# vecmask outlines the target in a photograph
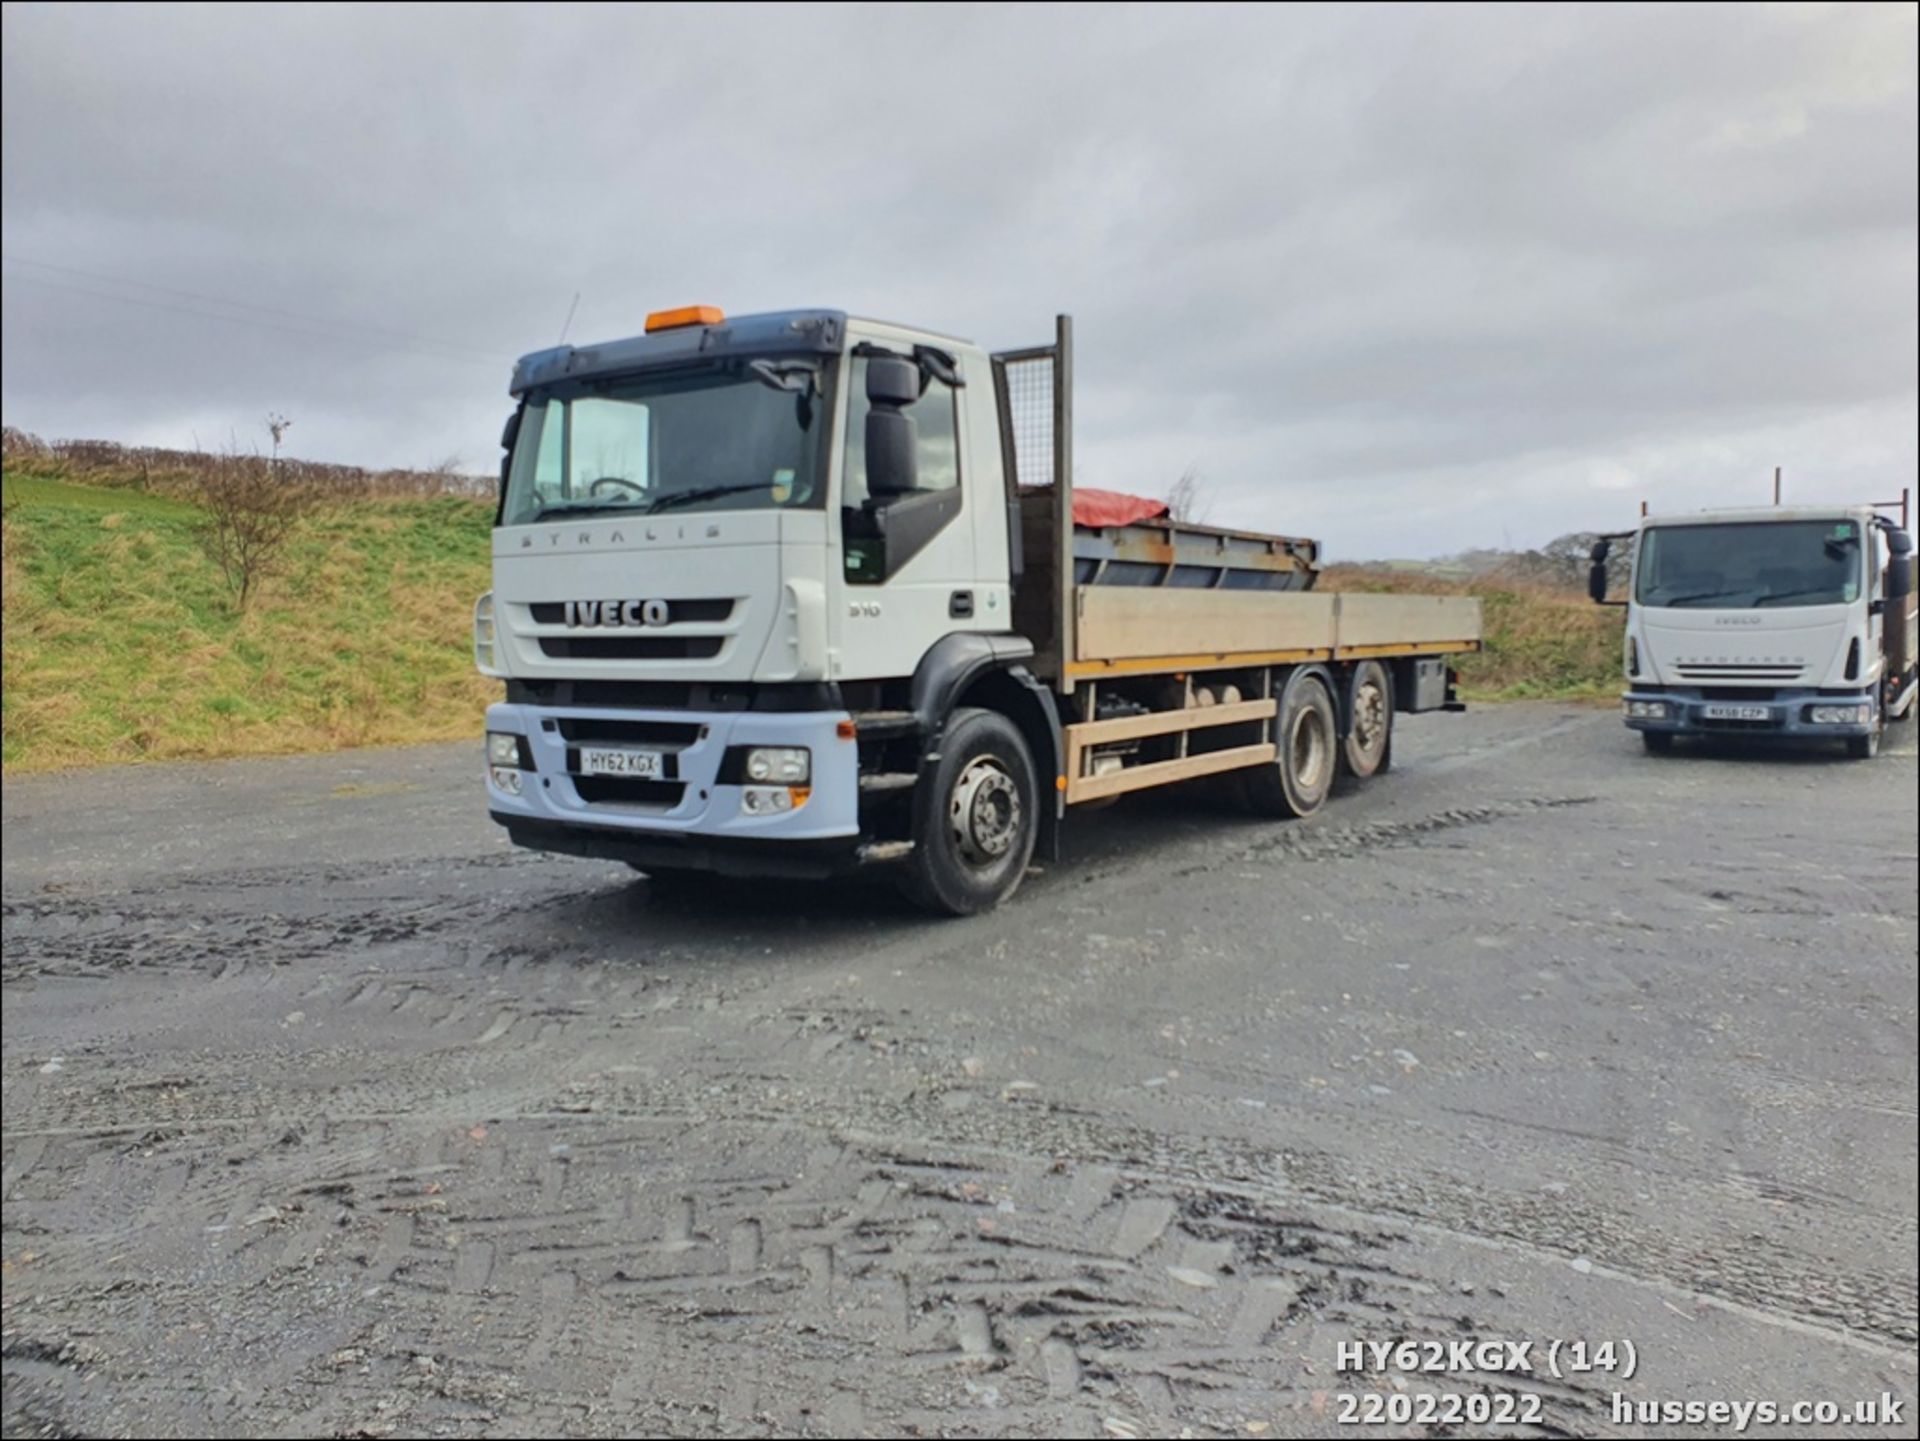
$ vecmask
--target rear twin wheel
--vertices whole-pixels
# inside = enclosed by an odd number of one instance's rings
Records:
[[[1337,771],[1340,748],[1334,706],[1321,673],[1301,670],[1291,676],[1282,692],[1275,721],[1276,760],[1241,772],[1241,791],[1249,810],[1258,815],[1276,817],[1306,817],[1323,807]]]

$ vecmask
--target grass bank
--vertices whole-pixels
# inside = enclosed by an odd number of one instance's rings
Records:
[[[197,510],[187,502],[137,489],[81,486],[10,466],[5,478],[3,759],[10,773],[107,762],[281,753],[474,736],[494,687],[472,671],[470,604],[488,584],[490,511],[462,497],[363,500],[333,506],[307,521],[286,549],[285,568],[242,615],[192,535]]]

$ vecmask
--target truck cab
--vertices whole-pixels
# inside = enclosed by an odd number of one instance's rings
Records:
[[[1869,506],[1777,507],[1648,517],[1628,536],[1603,538],[1595,549],[1590,584],[1594,598],[1604,602],[1612,540],[1630,540],[1629,597],[1626,604],[1624,719],[1652,752],[1665,752],[1680,736],[1746,734],[1801,741],[1840,740],[1856,758],[1877,754],[1884,724],[1909,714],[1914,700],[1915,623],[1910,536]]]

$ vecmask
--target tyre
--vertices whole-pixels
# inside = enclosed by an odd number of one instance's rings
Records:
[[[1642,731],[1641,735],[1645,751],[1650,754],[1668,754],[1673,750],[1674,736],[1670,733],[1664,732]]]
[[[1871,731],[1868,735],[1846,737],[1846,754],[1853,759],[1871,759],[1878,755],[1884,729],[1884,713],[1876,703]]]
[[[1338,765],[1339,744],[1333,703],[1323,678],[1318,673],[1295,671],[1282,692],[1275,721],[1276,760],[1243,772],[1242,793],[1249,809],[1257,815],[1276,817],[1307,817],[1318,811],[1327,799]]]
[[[1037,836],[1039,792],[1032,755],[1019,729],[1005,715],[978,708],[961,708],[951,715],[940,740],[938,761],[915,789],[913,847],[902,878],[908,895],[924,908],[947,915],[967,915],[989,910],[1014,893],[1025,874]]]
[[[1365,779],[1388,770],[1391,764],[1391,738],[1393,711],[1393,694],[1391,676],[1385,665],[1375,660],[1366,660],[1356,666],[1349,677],[1347,710],[1350,718],[1348,732],[1342,743],[1342,760],[1347,771],[1356,778]]]

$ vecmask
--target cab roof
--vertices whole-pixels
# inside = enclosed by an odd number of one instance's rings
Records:
[[[834,355],[841,351],[850,319],[843,310],[802,309],[728,317],[714,324],[687,324],[626,338],[584,346],[559,346],[526,354],[515,365],[509,392],[517,396],[535,387],[563,380],[613,374],[730,355]],[[850,323],[930,341],[964,345],[969,342],[890,322],[853,318]]]
[[[1640,521],[1643,528],[1665,525],[1687,525],[1757,523],[1791,521],[1827,521],[1843,518],[1866,522],[1875,513],[1872,506],[1861,504],[1837,504],[1824,506],[1776,506],[1718,509],[1651,515]]]
[[[523,355],[514,368],[509,392],[517,396],[532,388],[553,382],[731,355],[827,355],[839,353],[848,321],[843,311],[812,309],[734,316],[712,325],[689,325],[586,346],[559,346]]]

